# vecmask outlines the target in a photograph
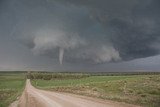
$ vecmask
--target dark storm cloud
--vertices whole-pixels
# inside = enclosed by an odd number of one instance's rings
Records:
[[[159,0],[144,0],[140,1],[134,0],[135,1],[121,0],[115,0],[111,1],[107,0],[103,0],[99,1],[95,0],[89,0],[85,1],[81,0],[82,1],[76,0],[69,0],[67,1],[63,0],[63,2],[74,4],[79,6],[83,6],[87,7],[90,11],[90,14],[95,21],[99,22],[103,27],[103,28],[106,32],[104,36],[106,37],[103,37],[110,40],[110,41],[113,45],[118,51],[120,55],[121,58],[125,60],[130,60],[136,58],[146,57],[154,55],[159,54],[159,49],[153,47],[154,43],[159,43],[159,39],[160,31],[159,32],[160,24],[160,17],[159,13],[160,9],[160,4]]]
[[[16,42],[28,47],[28,48],[33,54],[47,56],[52,59],[58,60],[62,64],[64,58],[64,63],[79,64],[81,63],[86,64],[113,62],[128,60],[132,60],[138,58],[142,58],[152,56],[159,54],[160,50],[160,13],[159,15],[160,8],[160,4],[159,0],[111,0],[46,0],[0,0],[0,33],[1,39],[5,38],[9,38],[9,42]]]

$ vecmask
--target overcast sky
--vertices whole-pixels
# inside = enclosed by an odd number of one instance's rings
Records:
[[[145,70],[160,70],[160,0],[0,0],[0,70],[31,70],[70,71],[68,70],[77,71],[104,71]]]

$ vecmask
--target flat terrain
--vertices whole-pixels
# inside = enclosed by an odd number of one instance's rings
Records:
[[[38,88],[48,90],[62,92],[66,92],[83,95],[88,96],[97,97],[102,99],[120,101],[120,102],[124,102],[147,107],[159,107],[160,103],[160,75],[133,75],[129,76],[91,76],[78,79],[66,79],[68,78],[62,79],[54,79],[54,78],[50,80],[38,79],[33,79],[32,82],[33,85]]]
[[[26,83],[26,87],[21,98],[20,99],[19,107],[134,107],[136,106],[122,103],[112,102],[114,101],[100,100],[91,98],[83,97],[81,96],[68,94],[62,93],[53,92],[41,90],[35,88],[30,84],[30,80],[28,79]]]
[[[18,96],[20,96],[22,92],[25,85],[25,74],[21,73],[0,73],[0,107],[5,107],[9,106],[9,104],[16,100]]]
[[[94,105],[101,107],[113,107],[111,106],[117,107],[121,106],[126,107],[135,105],[147,107],[159,107],[160,103],[160,75],[158,74],[154,75],[149,73],[148,75],[128,75],[124,76],[124,74],[118,74],[118,76],[104,76],[104,74],[99,75],[91,74],[64,73],[33,73],[27,74],[27,77],[31,79],[32,86],[28,81],[25,90],[24,89],[26,81],[26,72],[24,73],[0,73],[0,107],[7,107],[12,103],[11,107],[17,107],[13,105],[21,104],[21,107],[25,104],[29,107],[31,103],[33,105],[30,107],[36,107],[39,103],[38,107],[44,106],[46,107],[53,104],[62,107],[65,105],[65,107],[70,106],[78,107],[83,105],[83,107],[88,107],[87,102],[94,107]],[[77,102],[83,102],[82,105]],[[125,104],[127,103],[133,104],[134,105]],[[11,102],[18,100],[14,103]],[[20,97],[21,95],[22,93],[22,97]]]

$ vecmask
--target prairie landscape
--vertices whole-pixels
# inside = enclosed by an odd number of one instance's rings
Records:
[[[37,89],[44,90],[51,92],[54,92],[59,93],[63,95],[69,94],[74,95],[79,95],[83,98],[82,96],[87,96],[85,97],[99,99],[105,102],[111,101],[111,102],[116,104],[118,101],[120,104],[124,101],[126,105],[122,105],[122,107],[138,106],[147,107],[159,107],[160,103],[160,73],[155,72],[151,73],[150,72],[138,73],[104,73],[62,73],[40,72],[35,72],[29,73],[25,72],[21,73],[20,72],[10,73],[3,73],[0,73],[1,80],[0,83],[0,107],[6,107],[8,106],[15,101],[17,101],[17,106],[19,103],[19,101],[21,97],[25,87],[25,83],[27,78],[31,80],[31,84]],[[132,105],[127,105],[127,104],[131,104]],[[107,103],[106,106],[107,107]]]
[[[160,24],[160,0],[0,0],[0,107],[160,107]]]

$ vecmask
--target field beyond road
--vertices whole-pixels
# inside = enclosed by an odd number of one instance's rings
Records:
[[[83,95],[93,97],[97,97],[102,99],[119,101],[137,105],[139,105],[147,107],[159,107],[160,103],[160,75],[139,75],[119,76],[83,76],[85,77],[78,78],[77,74],[76,73],[76,78],[72,78],[74,77],[72,73],[72,77],[68,76],[68,73],[66,78],[59,78],[57,75],[54,79],[55,74],[49,74],[53,77],[49,80],[45,80],[45,75],[49,75],[47,74],[43,74],[43,77],[41,74],[42,79],[32,79],[32,84],[36,87],[40,89],[50,90],[51,91],[66,92]],[[67,75],[65,74],[58,74],[61,75]]]

